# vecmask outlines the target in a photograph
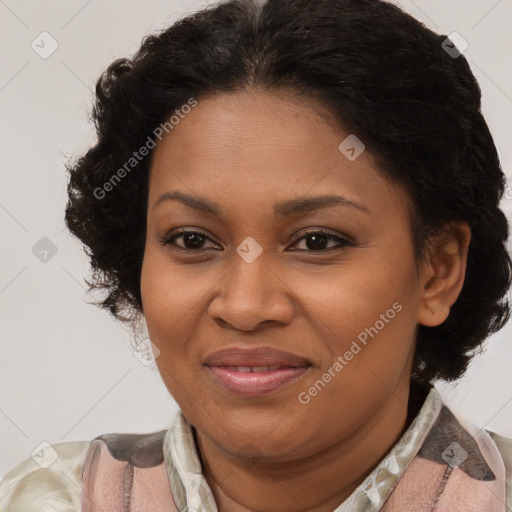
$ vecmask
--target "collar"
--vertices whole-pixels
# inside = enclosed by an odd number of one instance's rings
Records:
[[[418,452],[443,408],[443,401],[438,391],[430,384],[430,389],[419,411],[403,435],[376,467],[342,504],[337,507],[333,512],[368,511],[376,512],[380,510],[412,460]],[[193,427],[180,409],[166,434],[163,446],[165,466],[174,498],[179,510],[195,510],[203,512],[218,512],[212,492],[203,474],[193,435]]]

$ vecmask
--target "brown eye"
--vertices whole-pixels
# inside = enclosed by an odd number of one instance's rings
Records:
[[[165,246],[168,245],[175,245],[178,249],[187,250],[199,250],[204,248],[203,245],[205,241],[209,239],[205,234],[197,231],[181,231],[181,232],[166,236],[160,239],[161,244]],[[176,244],[175,241],[180,238],[183,238],[182,245]]]
[[[351,246],[355,245],[343,238],[328,232],[320,231],[312,231],[303,234],[295,243],[299,242],[302,240],[306,240],[306,252],[323,252],[335,249],[340,249],[347,246]],[[334,247],[327,248],[328,242],[337,242]],[[304,250],[303,248],[298,250]]]
[[[306,252],[328,252],[332,250],[337,250],[349,246],[354,246],[354,244],[341,237],[325,231],[312,231],[305,233],[296,240],[295,245],[302,240],[306,241],[306,249],[297,249]],[[208,236],[202,232],[189,230],[184,230],[167,236],[160,239],[161,244],[165,246],[174,246],[173,248],[186,251],[198,251],[212,247],[204,247],[205,241],[210,240]],[[328,247],[329,242],[336,242],[333,247]],[[181,244],[176,243],[176,239],[183,239]]]

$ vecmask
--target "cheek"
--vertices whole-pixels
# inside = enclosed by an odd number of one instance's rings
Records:
[[[300,276],[300,293],[304,303],[304,311],[311,313],[311,318],[324,320],[324,329],[328,326],[333,326],[341,337],[352,336],[365,327],[372,325],[396,302],[403,302],[410,291],[412,274],[408,261],[396,261],[393,254],[387,253],[380,247],[365,248],[345,262],[336,267],[332,267],[332,271],[299,276],[289,276],[290,283],[297,282]]]
[[[177,400],[184,392],[180,384],[184,379],[182,374],[183,362],[187,359],[180,342],[185,335],[182,331],[184,323],[179,321],[185,317],[183,296],[177,289],[176,274],[169,271],[168,264],[161,257],[157,257],[151,249],[147,249],[144,256],[141,274],[141,294],[144,314],[150,339],[158,348],[160,352],[156,360],[157,367],[163,382],[171,395]]]
[[[315,329],[322,333],[321,338],[327,349],[328,358],[323,360],[324,370],[329,367],[341,356],[345,358],[343,374],[350,376],[346,384],[350,386],[370,377],[374,380],[378,378],[391,383],[402,370],[413,343],[416,323],[417,299],[414,289],[414,260],[408,256],[398,260],[399,249],[385,251],[382,247],[361,250],[360,256],[325,279],[313,278],[304,282],[304,296],[308,302],[305,308],[309,312],[311,321],[316,325]],[[343,379],[336,379],[340,384]],[[402,254],[409,255],[405,250]]]
[[[160,350],[156,363],[164,383],[173,396],[177,399],[185,392],[181,383],[190,381],[197,369],[197,361],[194,357],[193,348],[189,342],[199,323],[198,316],[205,305],[202,299],[210,286],[204,286],[203,278],[194,279],[191,274],[195,269],[179,268],[172,264],[166,255],[149,248],[145,251],[141,275],[141,293],[144,313],[150,339]]]
[[[168,271],[166,263],[161,258],[157,257],[151,249],[146,249],[141,272],[141,295],[144,314],[150,339],[157,346],[160,351],[156,364],[163,379],[170,391],[168,382],[173,371],[172,366],[174,359],[170,357],[171,353],[177,354],[180,350],[178,346],[171,346],[170,340],[179,340],[174,331],[179,327],[179,319],[184,316],[181,310],[183,306],[183,301],[178,300],[180,295],[176,290],[176,285],[172,281],[176,278]]]
[[[155,339],[162,338],[163,334],[179,327],[180,320],[192,309],[198,300],[197,287],[191,286],[191,282],[187,279],[182,270],[171,264],[168,258],[149,247],[145,251],[141,274],[141,293],[143,308],[150,334],[154,335]]]

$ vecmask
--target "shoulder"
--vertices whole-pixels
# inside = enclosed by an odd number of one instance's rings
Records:
[[[82,469],[91,441],[78,441],[43,445],[40,450],[31,457],[23,461],[9,471],[0,484],[0,509],[4,512],[33,512],[36,503],[38,509],[50,512],[65,512],[80,511]]]
[[[507,502],[507,506],[512,506],[512,439],[507,438],[487,429],[486,431],[494,442],[499,451],[503,461],[505,467],[506,475],[506,484]]]
[[[162,447],[164,436],[167,430],[163,430],[144,434],[110,433],[101,435],[89,441],[63,442],[51,445],[46,442],[39,451],[10,470],[0,483],[0,512],[33,512],[35,508],[49,512],[80,512],[81,506],[84,466],[90,446],[98,446],[94,441],[102,441],[101,445],[105,447],[104,455],[108,454],[107,461],[124,461],[139,467],[149,468],[158,465],[163,461]]]

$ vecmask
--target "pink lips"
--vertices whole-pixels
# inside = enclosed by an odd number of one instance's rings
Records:
[[[215,381],[223,386],[223,388],[236,395],[246,397],[263,395],[271,392],[286,384],[299,380],[312,364],[301,356],[269,347],[259,347],[248,349],[235,347],[215,352],[207,357],[203,363],[207,368]]]
[[[208,367],[212,374],[226,389],[240,396],[258,396],[268,393],[293,380],[297,380],[307,371],[309,367],[291,368],[284,368],[276,370],[260,372],[248,372],[246,373],[229,369],[225,367]]]

